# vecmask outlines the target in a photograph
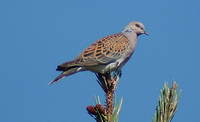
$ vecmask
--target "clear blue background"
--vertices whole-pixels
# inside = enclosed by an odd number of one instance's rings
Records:
[[[199,13],[200,9],[198,0],[125,0],[54,0],[0,0],[0,60],[0,122],[91,122],[95,121],[87,114],[86,106],[94,104],[94,97],[99,94],[102,99],[104,95],[97,83],[93,74],[89,72],[85,72],[79,73],[64,79],[60,83],[50,86],[46,84],[59,74],[55,69],[57,65],[75,57],[92,42],[107,35],[121,31],[125,25],[134,20],[140,21],[144,23],[151,36],[141,36],[135,53],[133,57],[123,69],[123,75],[117,93],[118,100],[123,96],[124,102],[120,118],[120,122],[146,122],[151,121],[157,102],[160,89],[165,81],[169,81],[176,80],[182,89],[181,99],[178,110],[174,118],[174,122],[200,122],[199,116],[200,102],[199,94],[200,92],[200,30],[200,18]]]

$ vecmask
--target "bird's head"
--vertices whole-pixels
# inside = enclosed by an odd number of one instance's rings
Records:
[[[133,31],[138,35],[144,34],[147,35],[149,34],[145,31],[145,29],[144,25],[140,22],[130,22],[126,28],[124,29],[127,29],[131,31]]]

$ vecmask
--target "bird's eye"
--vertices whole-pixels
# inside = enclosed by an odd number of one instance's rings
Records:
[[[135,24],[136,27],[140,28],[140,25],[139,24]]]

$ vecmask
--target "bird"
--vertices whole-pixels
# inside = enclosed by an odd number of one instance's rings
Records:
[[[73,60],[66,62],[62,64],[58,65],[56,70],[61,72],[61,74],[59,75],[52,81],[48,84],[52,84],[59,81],[63,78],[82,71],[90,71],[94,73],[105,74],[109,72],[121,69],[127,62],[130,58],[134,52],[136,47],[138,37],[143,34],[147,35],[149,34],[145,31],[145,27],[143,23],[137,21],[133,21],[126,25],[122,31],[105,37],[98,40],[93,43],[87,48],[78,56]]]

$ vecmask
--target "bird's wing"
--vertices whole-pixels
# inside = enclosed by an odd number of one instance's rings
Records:
[[[112,35],[103,38],[99,40],[98,40],[83,51],[77,59],[78,62],[77,63],[81,66],[93,66],[101,64],[107,64],[115,61],[128,53],[128,49],[130,46],[129,41],[127,37],[121,33],[116,34]]]

